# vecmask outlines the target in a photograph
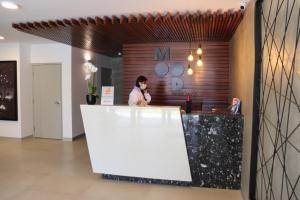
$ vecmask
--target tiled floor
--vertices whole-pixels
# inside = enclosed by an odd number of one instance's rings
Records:
[[[57,140],[38,139],[32,138],[22,140],[6,139],[0,138],[0,200],[10,199],[15,200],[61,200],[66,200],[70,199],[75,200],[83,199],[94,200],[170,200],[197,200],[241,200],[240,191],[228,190],[221,190],[201,188],[167,186],[144,184],[140,184],[102,180],[99,175],[92,174],[85,138],[83,138],[70,142],[65,142]]]

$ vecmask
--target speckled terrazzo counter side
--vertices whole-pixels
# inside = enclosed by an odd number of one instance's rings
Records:
[[[190,186],[216,188],[231,189],[240,189],[241,175],[243,124],[243,116],[239,115],[208,113],[198,112],[200,113],[188,114],[182,114],[182,119],[186,143],[188,156],[192,178],[192,182],[187,182],[153,179],[134,177],[119,176],[115,175],[103,174],[103,178],[121,181],[127,181],[141,183],[162,184],[184,186]]]
[[[192,179],[192,186],[200,186],[204,187],[217,188],[240,189],[242,156],[243,121],[243,117],[240,115],[216,114],[183,114],[182,117],[188,154],[190,164]]]

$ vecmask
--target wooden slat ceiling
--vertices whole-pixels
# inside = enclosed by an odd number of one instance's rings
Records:
[[[118,52],[122,52],[122,44],[163,42],[188,42],[211,41],[229,41],[236,29],[242,19],[243,12],[229,10],[225,12],[220,11],[212,12],[181,13],[153,14],[141,15],[143,14],[125,16],[97,17],[91,17],[75,19],[52,20],[46,21],[19,23],[14,23],[12,26],[17,30],[73,46],[112,56],[116,56]]]

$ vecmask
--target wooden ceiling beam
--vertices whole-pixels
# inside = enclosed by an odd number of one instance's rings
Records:
[[[88,19],[80,18],[79,19],[79,23],[82,25],[88,26],[89,24],[87,20]]]
[[[34,27],[34,24],[29,22],[25,24],[27,25],[27,26],[34,29],[37,29],[35,25]]]
[[[148,14],[145,21],[147,23],[153,23],[154,19],[153,15],[152,14]]]
[[[26,25],[28,24],[22,23],[19,24],[22,29],[25,30],[29,30],[30,28]]]
[[[59,26],[63,27],[67,27],[66,26],[64,22],[60,20],[56,20],[56,22]]]
[[[239,12],[235,13],[236,17],[235,15],[235,20],[233,26],[232,25],[231,29],[232,27],[231,34],[229,32],[227,36],[228,40],[229,40],[236,30],[238,26],[240,21],[241,21],[243,16],[242,12]]]
[[[20,24],[13,23],[12,26],[14,28],[20,31],[23,31],[23,28],[21,28]]]
[[[95,19],[96,20],[96,24],[97,26],[102,25],[104,25],[104,20],[101,18],[97,16]]]
[[[173,15],[169,12],[164,16],[163,21],[166,25],[167,23],[167,25],[172,32],[173,36],[173,41],[177,42],[181,41],[180,36],[177,29],[176,28],[174,24],[174,22]]]
[[[28,33],[67,44],[73,45],[77,47],[93,50],[97,52],[106,52],[109,56],[113,52],[121,50],[122,44],[135,43],[170,42],[188,42],[192,41],[196,42],[211,41],[229,41],[241,21],[243,16],[243,12],[229,10],[225,12],[218,10],[214,12],[209,11],[203,12],[198,11],[193,13],[185,12],[187,13],[169,13],[164,14],[160,13],[154,14],[149,13],[145,15],[141,14],[125,16],[124,15],[118,16],[91,17],[74,19],[51,20],[47,21],[19,23],[12,24],[13,28]]]
[[[185,37],[189,43],[190,42],[193,41],[191,30],[191,27],[190,16],[189,12],[187,12],[183,15],[182,19],[182,23],[184,27],[185,31],[184,33]]]
[[[48,21],[49,26],[53,28],[57,28],[58,26],[58,25],[55,21],[49,20],[51,21]]]
[[[44,27],[38,22],[33,22],[33,25],[38,29],[44,29]]]
[[[126,16],[122,15],[121,14],[120,20],[120,24],[123,25],[128,23],[128,18]]]
[[[96,24],[96,20],[94,18],[88,17],[87,20],[88,24],[91,25],[95,26]]]
[[[120,24],[120,19],[116,16],[112,16],[111,20],[112,22],[112,24]]]
[[[129,15],[128,20],[129,25],[130,24],[133,23],[137,23],[137,17],[133,15]]]
[[[72,25],[75,26],[81,26],[80,22],[76,19],[72,18],[71,21]]]
[[[52,27],[47,23],[49,22],[43,21],[40,23],[45,29],[50,28]]]
[[[67,19],[63,19],[64,24],[65,24],[72,27],[73,25],[71,21]]]
[[[144,23],[146,19],[144,15],[140,14],[139,14],[137,18],[137,23]]]
[[[112,23],[111,17],[110,19],[108,16],[105,16],[103,20],[104,21],[104,25],[111,25]]]
[[[161,23],[163,21],[162,17],[163,16],[159,13],[158,12],[154,19],[154,23]]]

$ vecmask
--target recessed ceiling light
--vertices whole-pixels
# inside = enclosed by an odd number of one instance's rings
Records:
[[[120,52],[118,52],[118,56],[121,56],[123,54]]]
[[[0,40],[4,40],[5,38],[2,36],[0,36]]]
[[[2,7],[9,9],[14,9],[12,10],[19,9],[19,5],[13,2],[9,1],[2,1],[1,4]]]

